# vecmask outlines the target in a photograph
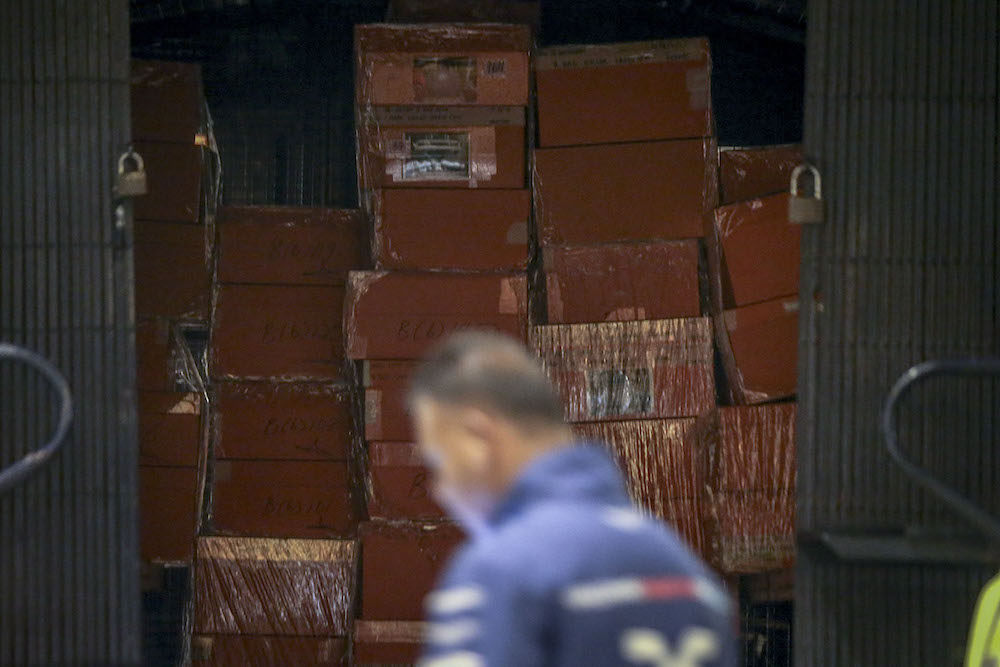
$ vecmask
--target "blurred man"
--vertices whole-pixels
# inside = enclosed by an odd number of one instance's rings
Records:
[[[717,581],[666,526],[641,516],[631,507],[621,474],[602,447],[577,443],[563,417],[563,405],[538,364],[519,343],[497,334],[468,332],[455,335],[430,354],[415,374],[410,396],[420,448],[433,473],[436,499],[465,529],[469,538],[426,603],[430,622],[423,661],[424,667],[642,665],[661,667],[710,667],[736,664],[729,598]]]

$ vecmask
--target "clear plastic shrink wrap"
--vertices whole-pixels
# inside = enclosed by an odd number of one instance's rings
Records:
[[[355,601],[358,560],[358,543],[354,541],[201,537],[197,545],[194,602],[194,629],[196,634],[229,635],[233,634],[314,637],[349,636]]]
[[[671,525],[690,547],[704,557],[706,544],[703,526],[703,518],[706,494],[703,457],[697,447],[687,437],[695,418],[662,420],[643,420],[578,424],[573,427],[577,435],[586,440],[606,444],[625,476],[631,497],[641,509]]]
[[[576,422],[685,417],[699,416],[716,405],[711,321],[708,317],[666,320],[569,325],[550,325],[533,327],[532,336],[535,349],[547,373],[566,403],[568,421]]]
[[[720,203],[724,205],[789,191],[791,171],[805,160],[801,145],[784,145],[747,147],[720,147]]]
[[[787,567],[794,562],[795,495],[796,473],[795,440],[796,406],[793,402],[745,407],[722,407],[699,419],[692,433],[707,458],[708,511],[706,516],[712,562],[724,572],[751,573]]]

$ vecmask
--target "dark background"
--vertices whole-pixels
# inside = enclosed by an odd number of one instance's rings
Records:
[[[353,85],[352,32],[354,24],[381,21],[386,16],[387,0],[132,0],[132,54],[137,57],[201,62],[208,100],[223,161],[223,201],[232,204],[278,204],[350,207],[357,203],[352,99]],[[591,43],[708,35],[713,49],[713,98],[719,145],[750,145],[797,142],[801,139],[804,66],[805,0],[542,0],[539,45]]]

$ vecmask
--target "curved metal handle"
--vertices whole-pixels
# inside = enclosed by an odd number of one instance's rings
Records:
[[[8,358],[28,364],[40,372],[53,386],[60,395],[61,405],[58,424],[55,433],[45,446],[32,452],[4,469],[0,471],[0,496],[34,473],[48,462],[62,446],[73,418],[73,407],[72,398],[68,384],[62,374],[46,359],[35,353],[15,345],[0,343],[0,359]]]
[[[886,448],[893,459],[911,479],[923,486],[947,504],[955,511],[978,528],[990,538],[1000,542],[1000,519],[994,517],[960,493],[905,457],[898,447],[896,408],[899,402],[918,384],[934,377],[949,375],[1000,375],[1000,359],[996,358],[934,360],[921,363],[910,368],[895,383],[884,404],[881,417],[881,428]]]

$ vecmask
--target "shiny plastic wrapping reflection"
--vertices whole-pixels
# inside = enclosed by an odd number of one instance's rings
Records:
[[[789,190],[790,176],[793,169],[804,161],[802,146],[794,144],[784,145],[745,147],[720,147],[720,200],[723,205],[752,199]]]
[[[199,634],[236,634],[290,636],[344,636],[349,634],[357,582],[358,544],[354,541],[204,537],[197,544],[194,607],[195,611],[195,632]]]
[[[713,361],[712,328],[708,317],[664,320],[591,324],[537,326],[532,329],[533,343],[545,370],[565,401],[568,421],[575,422],[684,417],[701,415],[714,407],[716,402]]]
[[[723,571],[737,573],[752,573],[789,566],[794,560],[795,493],[796,475],[795,432],[796,405],[791,403],[746,407],[723,407],[698,420],[693,433],[707,459],[708,512],[706,516],[712,562]]]
[[[702,523],[706,493],[703,457],[695,444],[686,438],[696,419],[642,420],[581,424],[574,425],[574,430],[580,438],[604,444],[613,455],[625,477],[630,495],[639,508],[671,525],[696,553],[704,555],[706,543]]]
[[[418,621],[359,621],[355,623],[353,639],[352,657],[355,663],[361,665],[391,665],[413,664],[417,662],[423,640],[427,630],[427,623]]]

